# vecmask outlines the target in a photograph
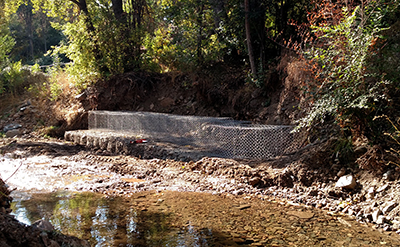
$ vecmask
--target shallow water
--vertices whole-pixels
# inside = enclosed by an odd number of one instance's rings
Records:
[[[102,195],[88,192],[82,193],[67,193],[63,192],[53,193],[40,193],[30,194],[21,192],[15,193],[12,194],[14,200],[12,204],[13,213],[18,220],[29,225],[40,219],[48,219],[56,229],[62,233],[71,235],[88,240],[92,246],[209,246],[213,245],[213,231],[206,228],[198,229],[190,225],[183,227],[178,227],[170,224],[170,214],[149,212],[132,205],[130,201],[119,197],[107,198]]]
[[[0,155],[0,175],[9,186],[19,190],[13,192],[13,209],[17,219],[29,225],[39,219],[48,219],[60,232],[88,240],[92,246],[290,246],[400,246],[398,238],[393,238],[358,223],[354,219],[332,212],[328,213],[317,209],[294,204],[261,194],[241,194],[217,193],[219,188],[225,186],[236,186],[236,182],[219,177],[206,176],[193,172],[187,177],[188,172],[172,161],[154,164],[135,158],[103,156],[84,151],[75,146],[36,143],[32,145],[24,144],[19,145],[22,149]],[[137,177],[125,171],[116,173],[110,172],[110,166],[122,166],[129,163],[128,168],[136,172]],[[113,197],[92,193],[79,193],[75,191],[99,191],[109,194],[119,194],[125,197]],[[150,180],[147,171],[160,171],[155,180]],[[199,186],[210,193],[186,192],[196,191]]]

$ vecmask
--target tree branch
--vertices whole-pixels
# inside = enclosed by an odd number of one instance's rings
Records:
[[[69,0],[79,6],[80,4],[81,3],[76,0]]]

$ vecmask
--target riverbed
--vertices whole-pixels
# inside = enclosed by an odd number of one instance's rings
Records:
[[[60,141],[10,141],[2,148],[0,174],[9,186],[16,189],[13,193],[13,213],[18,220],[30,224],[39,219],[47,219],[60,232],[88,240],[91,246],[315,246],[400,246],[398,235],[373,229],[371,224],[360,224],[352,217],[336,212],[330,212],[300,204],[262,193],[251,185],[230,177],[216,174],[208,174],[193,168],[193,163],[168,160],[144,160],[136,157],[112,156]],[[134,169],[130,172],[119,172],[117,168]]]

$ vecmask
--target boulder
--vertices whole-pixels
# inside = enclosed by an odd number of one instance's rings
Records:
[[[54,231],[54,227],[53,226],[49,221],[41,219],[37,221],[32,224],[32,227],[37,228],[44,231],[48,231],[49,232]]]
[[[373,199],[375,195],[375,187],[370,187],[367,192],[366,197],[368,199]]]
[[[387,172],[383,174],[382,178],[385,180],[391,181],[394,180],[394,170],[391,170],[387,171]]]
[[[379,215],[376,221],[375,222],[375,223],[381,225],[379,224],[384,224],[386,221],[386,217],[382,215]]]

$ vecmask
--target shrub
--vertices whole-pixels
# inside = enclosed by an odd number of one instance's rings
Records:
[[[14,94],[23,89],[23,85],[25,81],[26,76],[29,74],[29,69],[28,71],[25,67],[24,69],[20,60],[19,62],[12,63],[8,66],[3,69],[0,76],[0,79],[2,87],[0,87],[0,94],[7,92]]]
[[[303,57],[308,61],[309,68],[314,76],[314,81],[303,85],[303,89],[309,96],[309,100],[315,103],[308,115],[299,121],[298,128],[310,126],[316,122],[323,122],[327,116],[332,116],[343,129],[353,129],[360,125],[364,128],[369,125],[373,117],[372,113],[383,108],[389,99],[388,94],[388,86],[394,82],[385,79],[384,74],[371,73],[373,69],[368,61],[371,55],[371,49],[383,28],[380,21],[386,12],[376,2],[372,2],[352,8],[343,8],[342,12],[337,12],[338,7],[323,1],[326,5],[323,11],[330,9],[334,19],[326,19],[322,21],[314,16],[311,22],[312,37],[316,38],[308,44],[312,47],[306,47],[302,53]]]

